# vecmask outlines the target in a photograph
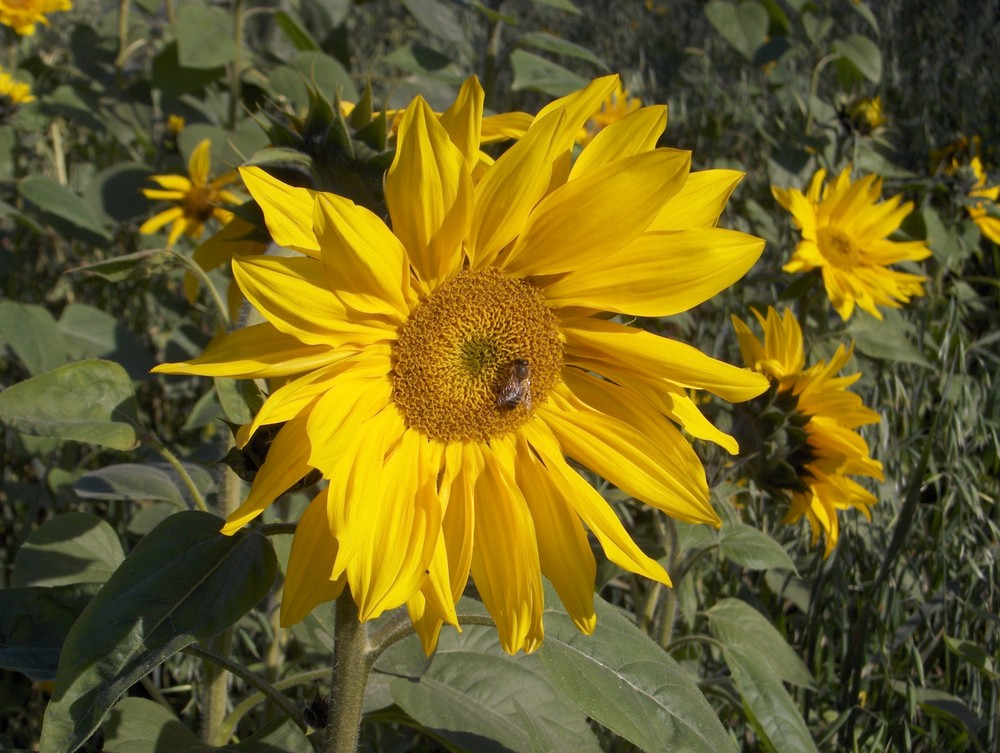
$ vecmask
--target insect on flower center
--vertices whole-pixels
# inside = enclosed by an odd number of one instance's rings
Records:
[[[560,378],[563,347],[555,316],[545,304],[538,290],[530,282],[505,276],[493,267],[477,271],[464,271],[422,302],[402,329],[394,348],[394,376],[395,398],[410,425],[441,441],[484,441],[510,433],[530,417],[535,407],[543,403]]]
[[[832,265],[849,270],[856,266],[859,260],[859,252],[857,247],[849,236],[841,230],[831,227],[819,228],[818,235],[818,245],[821,253]]]

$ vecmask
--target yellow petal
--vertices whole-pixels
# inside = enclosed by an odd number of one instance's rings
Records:
[[[656,374],[686,388],[704,389],[732,402],[742,402],[763,393],[769,385],[768,379],[763,375],[716,360],[689,345],[610,321],[588,318],[564,320],[561,328],[567,339],[567,347],[570,353],[602,361],[642,374]]]
[[[702,227],[714,227],[726,205],[731,194],[745,175],[741,172],[724,169],[713,169],[690,173],[684,187],[664,205],[650,226],[649,230],[670,231]]]
[[[617,252],[643,232],[666,200],[682,187],[690,166],[690,153],[673,150],[661,149],[628,157],[591,169],[586,175],[561,186],[543,199],[528,218],[526,226],[504,262],[505,271],[521,276],[555,274],[587,266],[607,255]]]
[[[764,248],[764,241],[741,232],[715,228],[701,228],[668,233],[645,233],[617,252],[583,265],[545,287],[544,295],[549,306],[572,306],[651,317],[668,316],[682,312],[702,303],[739,280],[759,258]]]
[[[330,290],[322,262],[309,258],[295,258],[254,256],[237,258],[233,263],[234,278],[249,301],[278,329],[297,338],[307,344],[335,346],[347,344],[368,344],[395,336],[396,326],[389,320],[381,321],[348,308]]]
[[[348,356],[352,351],[338,351],[327,345],[306,345],[296,338],[278,330],[268,322],[239,329],[212,343],[198,357],[185,362],[160,364],[152,369],[152,373],[210,376],[222,376],[236,378],[268,378],[286,376],[322,367]]]
[[[306,432],[306,416],[300,416],[291,420],[281,428],[271,444],[264,462],[258,470],[246,501],[230,514],[222,530],[222,534],[231,535],[255,518],[277,498],[307,475],[313,469],[308,461],[310,450],[310,438]]]
[[[487,144],[510,139],[519,139],[524,136],[535,117],[525,112],[510,112],[483,117],[480,143]]]
[[[584,88],[557,99],[542,108],[535,117],[536,122],[551,113],[560,110],[564,112],[566,119],[565,128],[568,135],[573,139],[588,119],[596,112],[607,97],[620,86],[620,77],[616,74],[595,78]]]
[[[543,605],[542,587],[534,527],[528,507],[512,473],[513,451],[508,442],[501,440],[478,447],[484,456],[483,471],[476,480],[475,542],[471,566],[476,586],[483,601],[497,625],[501,646],[511,655],[521,649],[530,650],[540,635]]]
[[[183,219],[183,209],[179,207],[173,207],[155,215],[142,224],[138,231],[143,234],[151,234],[155,233],[168,223]]]
[[[586,175],[588,171],[607,163],[626,157],[653,150],[666,125],[667,119],[667,110],[665,106],[658,105],[642,108],[602,129],[581,153],[575,162],[570,175],[570,180]]]
[[[405,111],[400,125],[395,158],[386,176],[385,195],[393,225],[393,231],[403,243],[419,279],[432,290],[462,265],[462,242],[468,230],[472,207],[472,180],[464,155],[451,141],[447,132],[425,101],[418,96]]]
[[[346,461],[346,455],[373,451],[371,462],[379,464],[385,459],[377,457],[380,451],[384,457],[385,447],[358,448],[365,438],[364,434],[359,434],[361,426],[387,407],[391,398],[392,382],[387,373],[380,378],[367,375],[364,370],[356,371],[351,370],[335,381],[335,389],[328,389],[310,410],[308,428],[312,443],[312,452],[309,459],[311,465],[322,470],[328,477],[334,477]]]
[[[294,249],[318,259],[320,246],[313,229],[314,199],[316,192],[303,188],[286,185],[260,168],[252,166],[241,167],[239,171],[247,188],[263,212],[265,221],[275,243],[281,246]]]
[[[407,301],[409,291],[409,268],[405,249],[380,218],[368,210],[347,199],[331,194],[318,194],[316,200],[314,227],[321,246],[331,250],[321,256],[333,288],[344,303],[352,309],[371,314],[385,314],[401,325],[410,310]]]
[[[157,175],[149,177],[150,180],[160,185],[162,189],[167,189],[176,194],[178,198],[182,198],[193,187],[191,181],[188,177],[179,175]],[[144,194],[148,190],[156,190],[154,189],[143,189]]]
[[[191,180],[194,185],[201,186],[207,183],[211,165],[210,166],[211,159],[210,155],[211,143],[210,139],[204,139],[195,147],[189,157],[188,170]]]
[[[540,422],[533,422],[525,425],[524,436],[545,464],[550,480],[560,492],[563,499],[569,503],[598,540],[609,560],[623,568],[669,586],[672,582],[661,565],[643,553],[630,536],[607,502],[583,477],[567,464],[557,441],[548,429]]]
[[[185,192],[181,191],[173,190],[147,189],[142,189],[142,193],[147,199],[154,200],[181,201],[185,198]]]
[[[591,634],[596,624],[593,602],[596,573],[596,563],[586,534],[579,518],[523,435],[517,445],[517,477],[519,485],[524,493],[536,532],[541,572],[551,581],[577,628],[586,634]]]
[[[440,122],[449,135],[452,142],[463,155],[470,170],[479,162],[480,135],[483,118],[483,110],[484,92],[478,80],[474,77],[470,77],[464,83],[455,101],[440,117]]]
[[[674,468],[666,451],[640,429],[624,420],[592,409],[577,401],[572,403],[562,395],[554,392],[545,405],[536,409],[536,414],[543,418],[567,455],[604,478],[628,494],[667,513],[676,518],[687,522],[719,525],[720,521],[708,501],[708,493],[703,468],[698,476],[691,471],[689,461]],[[671,447],[672,455],[677,453],[676,448]]]
[[[281,605],[280,622],[283,627],[288,627],[300,621],[318,605],[339,597],[346,582],[345,578],[331,581],[332,564],[336,554],[338,545],[329,528],[327,517],[327,496],[325,488],[312,501],[298,522],[289,557]]]

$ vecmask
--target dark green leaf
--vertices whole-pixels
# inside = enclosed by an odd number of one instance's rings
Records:
[[[132,383],[122,366],[109,361],[87,360],[69,364],[12,386],[0,393],[0,420],[20,431],[34,435],[84,442],[122,450],[131,450],[138,446],[136,408]]]
[[[232,61],[237,50],[233,38],[233,21],[229,14],[220,8],[208,6],[203,0],[189,0],[179,5],[175,27],[178,49],[178,60],[181,66],[196,69],[210,69],[226,65]]]
[[[954,638],[950,636],[944,636],[945,644],[950,651],[968,662],[991,678],[998,678],[995,666],[996,659],[983,647],[971,641]]]
[[[41,305],[2,300],[0,304],[0,344],[7,344],[29,372],[34,375],[48,371],[66,363],[67,357],[67,345],[53,315]]]
[[[275,554],[264,536],[254,531],[242,531],[231,537],[221,535],[222,520],[205,512],[188,511],[171,516],[142,540],[84,611],[71,630],[61,655],[55,690],[46,711],[42,732],[41,749],[51,753],[72,753],[86,741],[121,695],[134,683],[168,657],[197,640],[207,639],[237,621],[260,601],[272,585],[276,571]]]
[[[82,512],[68,512],[54,518],[33,531],[18,551],[11,576],[13,586],[54,586],[81,583],[104,583],[125,558],[118,536],[110,525],[96,515]]]
[[[724,524],[719,535],[720,552],[728,559],[749,569],[758,570],[766,570],[770,568],[780,568],[795,571],[794,564],[787,552],[779,543],[766,534],[750,526],[739,524]]]
[[[109,219],[118,222],[127,221],[145,213],[149,208],[149,202],[141,192],[141,188],[148,188],[152,184],[147,180],[152,173],[151,167],[139,163],[123,162],[98,173],[87,187],[85,193],[89,206]]]
[[[896,311],[888,310],[882,312],[884,317],[881,321],[865,314],[852,317],[846,331],[852,337],[858,351],[876,360],[907,363],[930,368],[930,363],[912,342],[911,337],[913,325],[909,323]]]
[[[108,720],[104,728],[104,740],[103,749],[105,753],[194,753],[199,747],[207,753],[211,748],[203,744],[195,734],[182,724],[172,712],[158,703],[143,698],[126,698],[118,702],[108,715]]]
[[[21,672],[37,681],[50,681],[55,678],[60,654],[65,639],[75,621],[97,591],[97,584],[89,584],[49,587],[10,588],[0,589],[0,668]]]
[[[241,382],[233,379],[218,377],[214,379],[216,392],[226,420],[232,423],[241,424],[249,423],[252,419],[251,411],[241,391]]]
[[[838,63],[848,63],[857,72],[870,81],[877,84],[881,81],[882,73],[882,58],[877,44],[869,38],[861,35],[852,35],[844,39],[835,40],[832,48],[843,56]]]
[[[155,363],[147,345],[131,332],[123,322],[101,310],[82,303],[71,303],[64,308],[59,320],[59,327],[65,337],[69,355],[71,359],[102,358],[121,364],[133,379],[144,379]]]
[[[454,5],[440,0],[402,0],[402,4],[418,23],[435,36],[453,44],[464,40],[466,36],[462,26],[459,22]]]
[[[545,618],[546,638],[538,653],[557,688],[596,721],[646,751],[684,751],[692,753],[721,753],[734,750],[734,746],[714,711],[689,674],[614,607],[596,598],[597,627],[593,636],[582,635],[562,610],[554,606],[558,601],[551,588],[547,588]]]
[[[727,647],[754,653],[769,664],[776,677],[790,683],[805,687],[813,687],[813,681],[806,666],[773,625],[758,611],[743,601],[735,598],[727,598],[718,602],[706,612],[712,634]]]
[[[150,277],[181,264],[180,260],[161,249],[147,249],[82,266],[69,270],[69,272],[98,276],[110,282],[119,282],[123,280]]]
[[[563,67],[534,54],[521,50],[515,50],[510,56],[514,74],[514,80],[511,86],[513,90],[529,89],[555,96],[561,96],[585,86],[588,81]]]
[[[521,751],[554,750],[598,753],[600,749],[582,713],[554,689],[537,655],[507,656],[500,647],[495,628],[468,625],[461,634],[449,630],[442,634],[439,646],[428,668],[418,679],[398,678],[390,683],[392,697],[412,718],[465,748],[480,751]]]
[[[383,57],[383,63],[397,66],[410,72],[422,74],[441,80],[459,83],[464,79],[461,69],[449,57],[434,49],[418,43],[412,43],[400,47]]]
[[[75,226],[96,234],[106,239],[110,239],[110,235],[85,202],[76,193],[52,179],[41,175],[33,175],[20,179],[17,184],[19,194],[46,212],[63,219]]]
[[[331,102],[337,94],[345,101],[356,102],[360,96],[355,84],[349,73],[338,60],[321,52],[311,52],[307,51],[297,54],[294,60],[295,67],[304,78]]]
[[[769,749],[782,752],[807,753],[816,753],[817,749],[794,701],[788,693],[774,669],[758,651],[751,649],[726,647],[723,655],[751,718],[751,723]]]
[[[528,32],[519,37],[517,44],[521,46],[528,46],[545,51],[585,60],[592,63],[604,71],[608,70],[607,64],[591,51],[584,47],[544,32]]]
[[[313,746],[300,728],[291,719],[276,719],[265,724],[254,732],[251,736],[235,744],[225,746],[218,750],[227,751],[234,751],[240,753],[312,753]]]
[[[569,0],[531,0],[536,4],[550,7],[580,15],[581,11]]]
[[[735,48],[748,60],[752,59],[756,50],[766,42],[769,23],[768,11],[755,0],[745,0],[737,4],[728,0],[711,0],[705,6],[705,13],[713,27]]]
[[[168,97],[176,98],[186,94],[197,94],[203,91],[209,84],[224,77],[226,69],[222,66],[205,69],[193,67],[184,67],[179,60],[178,43],[168,43],[153,60],[152,69],[152,83]]]
[[[107,466],[85,474],[74,484],[74,490],[81,498],[129,500],[142,501],[147,500],[171,502],[179,506],[190,506],[193,502],[189,491],[176,471],[168,463],[133,463]],[[214,489],[214,480],[210,471],[202,466],[184,462],[185,468],[203,497]]]
[[[285,34],[296,50],[301,51],[309,50],[314,51],[320,51],[321,49],[319,45],[306,29],[294,18],[285,11],[278,11],[273,16],[274,20]]]

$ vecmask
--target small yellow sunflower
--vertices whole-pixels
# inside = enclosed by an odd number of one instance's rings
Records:
[[[764,392],[767,378],[708,357],[695,348],[616,321],[601,312],[663,317],[696,306],[739,279],[763,252],[760,239],[714,226],[740,174],[722,169],[690,174],[690,153],[653,147],[666,122],[665,107],[646,107],[607,128],[571,163],[573,140],[584,122],[618,82],[612,75],[545,107],[522,138],[483,171],[480,159],[483,90],[474,78],[464,84],[455,103],[438,117],[419,96],[405,109],[385,190],[392,225],[343,197],[285,185],[255,166],[241,171],[276,243],[300,252],[302,257],[236,257],[234,278],[266,322],[235,331],[189,362],[159,365],[157,372],[282,380],[237,440],[242,445],[262,426],[282,424],[243,504],[230,516],[222,533],[231,534],[259,515],[280,494],[316,468],[329,482],[299,520],[287,570],[280,620],[291,625],[348,587],[364,621],[405,603],[426,651],[433,651],[442,624],[458,625],[455,606],[471,574],[508,652],[535,650],[543,638],[541,574],[549,578],[581,631],[593,631],[595,563],[585,530],[599,541],[611,562],[668,585],[665,569],[638,548],[604,499],[566,460],[572,458],[634,497],[682,520],[718,525],[701,463],[680,428],[736,452],[736,442],[707,421],[685,391],[699,388],[736,402]]]
[[[619,121],[642,107],[642,102],[640,98],[632,96],[619,82],[618,86],[608,94],[587,120],[578,135],[577,143],[585,147],[598,133],[609,125]]]
[[[776,200],[791,213],[802,237],[789,262],[782,268],[787,272],[807,272],[819,268],[827,293],[834,307],[844,320],[850,319],[856,305],[877,318],[883,318],[877,306],[899,307],[912,297],[922,295],[925,277],[889,269],[889,265],[905,261],[920,261],[931,254],[924,241],[897,242],[888,239],[913,209],[912,202],[901,203],[901,194],[880,203],[881,178],[871,174],[851,182],[849,166],[825,187],[826,169],[821,169],[814,175],[805,194],[797,189],[771,188]]]
[[[71,0],[0,0],[0,24],[12,27],[17,34],[25,36],[33,36],[37,23],[48,25],[48,20],[44,14],[71,10],[73,6]]]
[[[804,514],[810,523],[814,546],[821,533],[825,538],[825,556],[829,555],[837,543],[839,531],[837,510],[858,508],[870,519],[869,507],[877,503],[875,496],[848,476],[857,475],[883,480],[882,464],[870,457],[868,445],[855,430],[860,426],[880,422],[879,414],[864,406],[860,396],[847,390],[862,375],[836,376],[853,354],[853,349],[840,346],[828,363],[821,360],[806,370],[801,327],[789,309],[781,315],[769,306],[766,318],[753,311],[764,332],[763,345],[754,335],[748,325],[734,316],[732,320],[744,360],[748,366],[774,380],[778,394],[792,399],[795,413],[806,434],[806,447],[793,454],[801,460],[799,487],[792,494],[789,510],[783,523],[796,523]]]
[[[970,198],[976,200],[975,204],[967,208],[970,216],[983,234],[994,243],[1000,245],[1000,221],[995,214],[991,214],[987,208],[990,203],[996,211],[998,199],[1000,199],[1000,185],[987,187],[987,176],[979,157],[974,157],[969,164],[977,180],[969,194]]]
[[[31,94],[30,86],[13,78],[4,68],[0,65],[0,122],[20,105],[35,101],[35,96]]]
[[[198,239],[202,234],[208,221],[213,217],[224,225],[232,219],[232,213],[221,206],[225,204],[239,204],[242,198],[223,187],[237,180],[236,172],[230,172],[209,181],[211,141],[207,138],[198,144],[190,155],[188,169],[190,178],[180,175],[156,175],[149,178],[160,185],[161,189],[143,189],[143,193],[148,199],[174,202],[174,206],[153,216],[140,227],[140,233],[149,234],[157,232],[167,224],[171,224],[167,245],[172,246],[182,234]]]

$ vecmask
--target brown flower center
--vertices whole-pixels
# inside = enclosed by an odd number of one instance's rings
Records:
[[[212,217],[213,211],[220,202],[219,191],[210,185],[192,186],[185,194],[183,200],[183,210],[186,217],[194,217],[204,222]]]
[[[833,227],[821,227],[818,232],[818,246],[821,253],[832,265],[849,270],[857,265],[860,255],[858,248],[850,237],[840,229]]]
[[[509,433],[529,418],[535,406],[543,403],[561,376],[563,344],[555,317],[536,288],[528,282],[506,276],[494,268],[463,272],[423,301],[403,327],[394,348],[395,399],[410,425],[441,441],[484,441]]]

